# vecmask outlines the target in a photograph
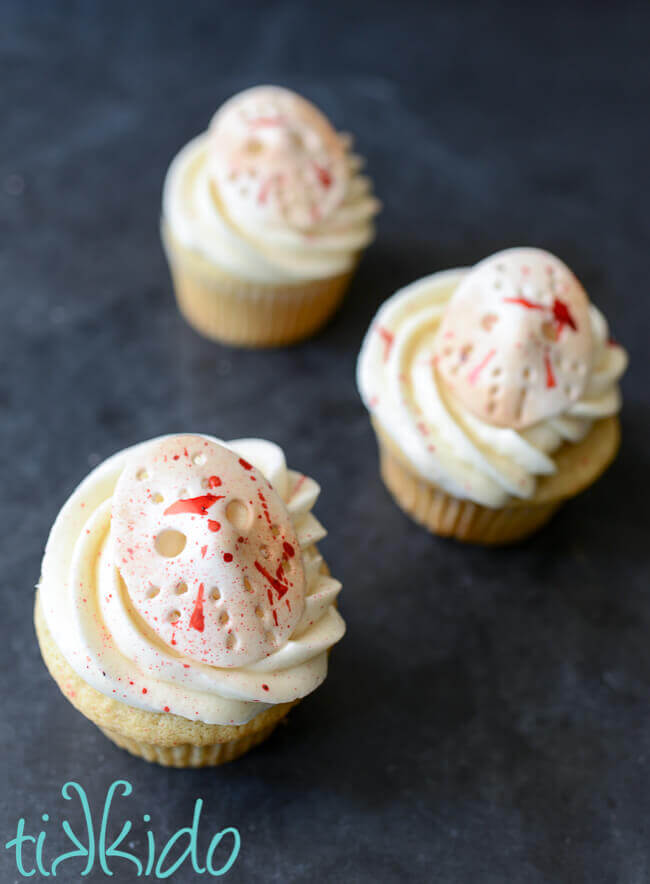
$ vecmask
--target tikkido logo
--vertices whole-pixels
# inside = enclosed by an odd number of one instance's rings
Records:
[[[46,859],[47,850],[45,844],[47,834],[45,828],[37,834],[27,834],[25,819],[21,818],[18,822],[15,836],[5,844],[5,849],[15,851],[16,870],[23,877],[30,877],[38,873],[44,877],[60,875],[63,866],[63,879],[68,881],[87,876],[98,869],[106,875],[121,880],[129,863],[134,876],[167,880],[187,862],[197,875],[223,876],[231,869],[239,854],[241,841],[239,831],[231,826],[211,835],[202,865],[199,861],[198,839],[203,803],[202,799],[196,799],[191,824],[176,831],[157,852],[155,834],[149,827],[146,831],[146,845],[139,856],[130,851],[119,849],[133,828],[131,820],[125,819],[119,833],[109,844],[108,831],[116,828],[122,820],[115,821],[113,806],[115,796],[128,797],[134,790],[127,780],[117,780],[108,788],[101,815],[99,828],[96,832],[87,796],[82,786],[73,781],[65,783],[60,792],[66,801],[79,800],[82,821],[75,832],[67,819],[62,820],[61,829],[74,849]],[[150,824],[151,816],[145,813],[142,819],[145,824]],[[43,813],[41,818],[44,823],[49,823],[49,814]],[[127,844],[133,851],[134,840]],[[85,862],[83,868],[79,870],[80,862]]]

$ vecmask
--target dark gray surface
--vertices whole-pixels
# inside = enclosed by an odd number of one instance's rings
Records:
[[[3,309],[0,378],[4,528],[0,537],[3,689],[0,826],[3,845],[22,814],[33,829],[50,812],[46,856],[65,847],[55,829],[69,808],[58,792],[68,778],[83,783],[98,814],[107,785],[119,777],[132,781],[136,794],[127,803],[141,850],[145,811],[161,840],[188,822],[195,797],[205,799],[203,835],[229,824],[241,828],[242,850],[229,881],[621,882],[636,884],[650,878],[650,602],[648,582],[649,421],[647,379],[649,217],[647,4],[544,4],[535,9],[382,3],[272,4],[5,4],[0,15],[2,137],[0,141],[0,278]],[[31,624],[32,591],[49,525],[72,488],[98,460],[131,443],[169,431],[206,431],[228,438],[255,434],[281,443],[291,465],[316,477],[324,488],[316,513],[331,531],[322,549],[344,585],[342,607],[350,632],[332,656],[330,678],[265,746],[228,768],[200,772],[164,771],[115,749],[62,698],[41,663]],[[546,246],[572,265],[632,356],[624,383],[623,448],[613,469],[532,541],[506,552],[471,549],[431,538],[397,511],[379,481],[373,436],[354,386],[355,357],[364,331],[378,304],[398,286],[436,269],[465,264],[514,243]],[[167,162],[231,92],[263,80],[293,86],[322,106],[337,126],[353,131],[385,206],[377,236],[339,316],[317,339],[289,351],[254,353],[224,349],[196,337],[176,312],[157,232],[160,191]],[[0,850],[0,880],[19,880],[10,853]],[[68,865],[57,879],[79,880]],[[186,869],[173,881],[199,880]]]

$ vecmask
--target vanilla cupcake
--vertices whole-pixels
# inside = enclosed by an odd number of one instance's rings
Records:
[[[223,443],[209,436],[179,435],[156,438],[123,451],[97,467],[76,489],[57,517],[46,547],[35,610],[36,629],[45,663],[65,696],[119,746],[151,761],[177,767],[215,765],[234,759],[265,739],[298,701],[318,687],[326,677],[329,650],[344,634],[345,626],[335,607],[341,583],[331,578],[315,544],[327,533],[310,512],[320,490],[314,480],[287,469],[282,451],[270,442],[252,439]]]
[[[372,220],[380,205],[371,193],[370,181],[359,172],[363,161],[350,150],[350,137],[338,134],[320,111],[305,99],[287,89],[266,86],[249,89],[228,100],[215,115],[207,131],[190,141],[173,160],[166,177],[163,196],[162,234],[180,310],[191,325],[205,336],[231,344],[255,347],[289,344],[307,337],[323,325],[339,305],[362,251],[374,237]]]
[[[514,248],[495,254],[473,267],[433,274],[400,290],[381,307],[364,340],[358,363],[357,382],[378,439],[382,478],[400,507],[434,533],[483,544],[508,543],[527,536],[546,522],[561,503],[593,483],[615,457],[621,435],[617,416],[621,403],[618,381],[627,366],[627,353],[610,338],[607,323],[570,270],[555,256],[534,248]]]

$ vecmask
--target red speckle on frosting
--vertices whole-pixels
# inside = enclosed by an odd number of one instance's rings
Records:
[[[314,162],[313,166],[319,181],[319,182],[324,189],[329,189],[332,185],[332,177],[328,170],[318,164]]]
[[[285,541],[283,544],[283,548],[287,556],[290,558],[294,557],[295,553],[295,550],[293,546],[289,543]]]
[[[394,334],[387,329],[381,326],[377,326],[377,331],[384,343],[384,348],[383,361],[387,363],[394,341]]]
[[[284,117],[278,115],[273,117],[267,117],[261,116],[249,121],[249,125],[252,127],[275,127],[284,125],[285,121]]]
[[[252,465],[244,459],[243,458],[239,458],[239,463],[243,468],[247,470],[251,470],[252,469]]]
[[[504,303],[516,304],[526,308],[527,309],[543,310],[546,308],[542,304],[533,302],[523,297],[516,297],[512,298],[503,298]]]
[[[289,587],[276,578],[275,578],[255,559],[254,566],[265,578],[276,591],[278,595],[278,599],[281,599],[288,590]]]
[[[201,558],[205,558],[205,557],[207,550],[207,545],[205,545],[201,547]]]
[[[551,361],[549,356],[547,352],[544,357],[544,361],[546,374],[546,388],[553,388],[556,386],[556,382],[552,367]]]
[[[562,330],[564,325],[568,325],[573,331],[577,331],[577,324],[572,316],[566,303],[556,298],[553,304],[553,312],[554,318],[557,324],[557,329],[558,335]]]
[[[211,494],[207,494],[193,498],[179,500],[170,506],[164,511],[164,515],[168,515],[189,513],[199,515],[206,515],[209,508],[218,500],[223,499],[224,495],[218,496]]]
[[[268,685],[266,684],[262,684],[262,688],[263,690],[268,691],[270,690]]]
[[[227,552],[223,554],[223,556],[224,562],[229,563],[233,561],[233,556],[231,553]]]
[[[208,482],[209,488],[213,488],[221,486],[222,480],[217,476],[214,475],[209,477]]]
[[[221,526],[219,522],[215,520],[208,520],[208,526],[209,530],[213,532],[217,532],[220,530]]]
[[[491,349],[482,360],[470,373],[468,377],[469,383],[474,384],[476,383],[481,373],[496,353],[496,349]]]
[[[194,608],[190,621],[190,627],[200,632],[203,632],[205,625],[203,609],[203,601],[204,585],[202,582],[199,586]]]

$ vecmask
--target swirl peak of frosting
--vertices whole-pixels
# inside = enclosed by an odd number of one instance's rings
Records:
[[[342,140],[326,118],[313,104],[290,90],[273,86],[262,86],[249,89],[231,98],[217,111],[210,125],[210,160],[211,170],[226,208],[235,221],[309,230],[321,223],[341,204],[348,185],[349,172]]]
[[[531,248],[512,248],[487,257],[466,274],[451,297],[440,326],[434,351],[439,376],[462,406],[492,425],[521,429],[563,412],[580,399],[585,389],[593,355],[589,302],[583,288],[565,264],[544,250]]]

